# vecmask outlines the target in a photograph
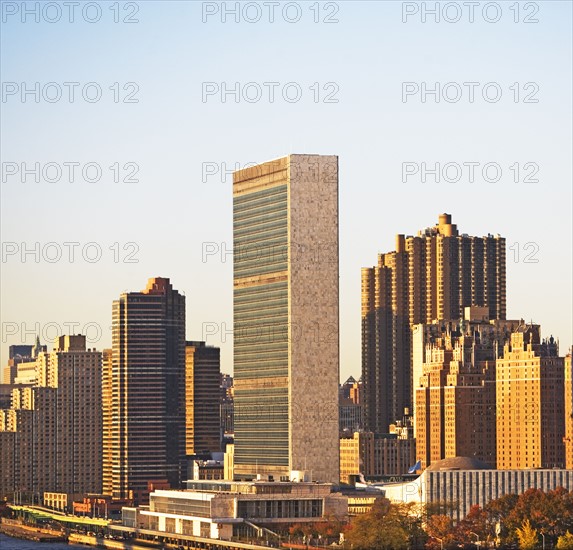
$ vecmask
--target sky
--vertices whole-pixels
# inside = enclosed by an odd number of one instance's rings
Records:
[[[341,379],[360,375],[360,268],[376,264],[378,253],[393,250],[396,233],[412,234],[437,222],[439,213],[450,212],[461,233],[473,235],[501,234],[507,241],[507,316],[541,324],[543,335],[560,338],[562,356],[572,343],[572,193],[572,2],[464,2],[225,2],[169,1],[47,3],[2,1],[1,45],[1,306],[2,331],[0,361],[6,365],[9,344],[33,344],[36,333],[48,345],[57,334],[85,332],[90,347],[111,347],[111,303],[124,291],[142,291],[149,277],[168,276],[187,301],[187,337],[221,347],[221,370],[232,373],[232,170],[292,153],[339,155]]]

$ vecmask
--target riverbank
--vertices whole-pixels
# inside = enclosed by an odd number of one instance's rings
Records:
[[[10,524],[3,522],[0,525],[0,532],[10,537],[38,542],[67,542],[68,539],[65,535],[51,531],[51,530],[22,525]]]
[[[147,545],[143,545],[128,541],[120,541],[79,534],[71,534],[67,537],[63,535],[56,535],[52,533],[41,532],[44,530],[23,526],[0,524],[0,533],[13,538],[41,543],[66,543],[72,545],[83,545],[112,550],[151,550],[161,548],[161,545],[151,543]]]
[[[93,536],[78,534],[70,534],[68,542],[71,544],[79,544],[114,550],[152,550],[155,548],[162,548],[162,545],[150,542],[148,545],[142,545],[135,542],[127,541],[123,541],[101,538]],[[165,548],[177,548],[174,546],[165,546]]]

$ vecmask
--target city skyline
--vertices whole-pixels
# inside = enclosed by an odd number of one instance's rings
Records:
[[[121,0],[0,2],[0,536],[88,545],[253,548],[367,548],[566,547],[573,544],[573,44],[573,0],[411,0]]]
[[[91,184],[82,178],[80,166],[74,182],[21,179],[21,172],[2,182],[1,239],[19,248],[2,263],[1,315],[5,330],[1,343],[0,362],[6,365],[8,345],[22,343],[22,323],[31,331],[24,343],[32,344],[34,324],[56,323],[77,322],[75,333],[90,321],[102,327],[100,340],[89,343],[101,349],[111,346],[109,299],[153,276],[168,276],[188,297],[187,335],[221,348],[221,369],[232,372],[232,335],[221,330],[232,330],[232,224],[232,172],[247,165],[298,152],[339,155],[340,163],[341,378],[360,372],[360,266],[369,265],[376,253],[392,249],[395,232],[410,233],[433,221],[437,212],[450,212],[468,234],[499,233],[507,238],[508,317],[533,320],[568,347],[571,343],[571,98],[570,2],[542,2],[534,24],[515,23],[508,8],[499,22],[467,21],[467,12],[457,24],[422,22],[419,14],[402,21],[402,2],[339,2],[338,23],[316,23],[306,7],[301,21],[290,25],[278,13],[276,23],[221,22],[221,13],[202,22],[201,2],[140,3],[137,24],[114,24],[112,11],[105,8],[98,24],[85,23],[78,14],[77,23],[24,23],[15,15],[2,24],[2,79],[33,87],[34,82],[98,82],[104,94],[100,102],[49,103],[10,95],[2,105],[2,158],[5,163],[33,163],[95,162],[103,168],[102,181]],[[428,170],[435,164],[479,162],[474,184],[465,176],[457,183],[421,181],[421,170],[403,181],[402,163],[426,163]],[[252,83],[280,82],[275,101],[251,102],[220,94],[203,97],[203,83],[234,85]],[[420,94],[402,98],[403,82],[459,83],[465,95],[458,103],[421,101]],[[22,243],[32,250],[36,243],[58,242],[64,255],[58,263],[20,259]],[[485,82],[496,82],[504,89],[501,101],[492,104],[480,98]],[[305,92],[300,102],[284,101],[282,89],[287,82],[297,82]],[[137,103],[114,103],[115,82],[124,98],[136,88],[122,88],[128,81],[138,84]],[[483,181],[482,167],[496,161],[504,170],[500,182]],[[82,259],[82,247],[91,241],[101,246],[102,258],[93,264]],[[529,82],[538,83],[537,103],[523,103]],[[479,82],[474,103],[469,103],[464,82]],[[65,242],[79,242],[74,263],[68,263]],[[531,172],[524,164],[538,164],[537,183],[523,181]],[[219,332],[204,336],[202,322],[214,323]],[[288,54],[295,62],[285,71],[276,64]],[[217,252],[203,259],[204,243],[212,243]],[[517,104],[509,87],[518,82],[521,93]],[[114,182],[113,164],[120,163],[120,182]],[[123,168],[128,161],[138,164],[138,174]],[[357,40],[340,41],[340,36],[358,36]]]
[[[111,347],[111,313],[110,320],[106,322],[85,321],[85,322],[63,320],[59,322],[50,320],[43,324],[36,321],[20,324],[9,322],[3,324],[2,345],[2,359],[3,370],[8,361],[8,348],[12,345],[35,344],[39,335],[41,345],[49,344],[55,337],[68,334],[81,333],[86,335],[86,342],[100,351]],[[223,353],[221,353],[221,368],[223,372],[233,375],[232,356],[232,343],[233,335],[231,314],[230,321],[217,322],[200,320],[199,334],[189,333],[188,323],[186,327],[186,337],[197,340],[205,340],[207,345],[214,345],[222,350],[231,346],[230,357],[223,363]],[[522,308],[512,307],[509,299],[507,299],[507,311],[517,311],[513,317],[508,313],[507,318],[523,318],[529,322],[542,325],[526,303]],[[340,364],[340,383],[350,376],[360,377],[362,372],[360,351],[355,361],[356,365],[354,369],[345,365],[341,353]],[[553,332],[549,329],[545,334],[553,336],[561,341],[561,349],[565,353],[572,349],[573,340],[566,341],[566,335]],[[515,251],[510,249],[513,245],[511,237],[503,236],[506,242],[507,273],[511,272],[511,258]],[[507,286],[507,295],[510,296],[512,288],[517,281],[512,281],[506,274]],[[157,274],[153,275],[148,273],[144,278],[171,278],[168,273],[163,275]],[[5,333],[16,329],[19,333],[9,340]],[[345,325],[341,316],[341,346],[345,336],[343,328]],[[215,254],[227,254],[232,248],[232,240],[228,250],[217,250]],[[415,235],[419,229],[404,233],[408,236]],[[42,340],[41,334],[50,335],[50,339]],[[22,333],[26,334],[25,342],[21,341]],[[546,324],[552,327],[551,316]],[[185,288],[179,285],[181,291],[185,296]],[[481,232],[489,231],[486,227],[482,227]],[[74,315],[73,319],[79,319],[81,315]],[[75,331],[67,330],[71,327],[77,327]],[[427,216],[430,228],[431,216]],[[394,230],[394,238],[397,231],[402,229],[398,228]],[[358,272],[364,267],[358,265]],[[364,265],[372,263],[368,259]],[[383,254],[379,248],[377,254]],[[465,231],[465,222],[461,220],[463,225]],[[208,248],[207,253],[214,252]],[[221,343],[220,338],[226,340]],[[388,250],[393,246],[388,245]],[[40,330],[36,332],[38,325]]]

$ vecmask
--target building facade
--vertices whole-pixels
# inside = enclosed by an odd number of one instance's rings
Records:
[[[573,491],[573,470],[557,469],[514,469],[502,470],[489,468],[478,460],[465,457],[456,457],[439,461],[428,468],[415,480],[405,483],[388,484],[379,488],[383,496],[397,502],[413,502],[421,505],[444,504],[444,513],[451,516],[456,522],[465,518],[473,505],[478,505],[483,508],[491,501],[508,494],[521,494],[531,488],[542,490],[546,492],[561,487],[569,491]]]
[[[109,496],[113,495],[112,474],[112,470],[109,466],[113,460],[113,450],[112,399],[113,391],[112,364],[113,354],[112,349],[104,349],[102,353],[102,493]]]
[[[570,352],[564,359],[565,369],[565,441],[565,467],[568,469],[573,469],[573,376],[572,357]]]
[[[150,505],[144,509],[138,508],[123,508],[123,526],[133,529],[139,528],[154,531],[226,540],[239,536],[248,536],[284,534],[292,524],[311,523],[334,517],[344,521],[348,515],[347,497],[332,492],[332,485],[319,483],[198,481],[188,481],[186,491],[156,491],[150,495]]]
[[[309,470],[317,481],[337,482],[339,474],[338,411],[339,355],[338,277],[338,160],[336,156],[290,155],[280,159],[235,172],[233,186],[234,230],[234,417],[235,442],[234,459],[235,477],[249,479],[260,473],[288,479],[290,470]]]
[[[7,483],[0,491],[4,493],[8,486],[22,495],[26,501],[39,503],[44,492],[56,492],[68,494],[72,498],[87,492],[100,492],[102,484],[102,445],[101,352],[85,348],[85,335],[56,337],[52,352],[40,352],[36,360],[38,367],[38,381],[44,382],[42,386],[18,388],[13,390],[11,408],[0,412],[0,432],[12,432],[14,436],[5,436],[8,447],[4,450],[7,458],[6,471],[14,473],[11,479],[3,478],[2,483]]]
[[[391,432],[386,434],[375,434],[371,432],[354,432],[351,437],[345,436],[340,438],[340,483],[349,483],[350,477],[362,474],[367,480],[380,480],[390,476],[402,476],[409,473],[409,469],[416,463],[416,441],[412,436],[411,430],[394,425]]]
[[[503,357],[497,360],[496,369],[497,415],[497,468],[502,469],[559,468],[565,467],[565,358],[558,356],[558,343],[552,338],[541,341],[539,325],[528,324],[521,327],[511,335],[511,342],[505,345]]]
[[[437,225],[419,232],[417,236],[396,235],[396,251],[378,255],[378,266],[362,269],[362,372],[364,417],[365,429],[380,433],[386,432],[390,423],[401,417],[405,409],[411,408],[414,400],[412,367],[411,328],[413,324],[430,323],[436,319],[456,319],[462,317],[464,308],[471,305],[487,307],[489,319],[506,319],[505,266],[505,239],[499,236],[475,237],[460,233],[448,214],[441,214]]]
[[[17,365],[20,363],[33,360],[32,353],[33,345],[11,345],[9,348],[9,355],[8,364],[5,366],[3,374],[3,384],[14,384],[17,373]]]
[[[222,436],[221,432],[220,383],[220,349],[198,341],[187,341],[185,348],[185,360],[186,364],[185,383],[185,408],[186,412],[185,435],[186,455],[192,455],[208,454],[221,451]]]
[[[496,464],[496,382],[495,365],[512,333],[523,324],[523,320],[489,321],[486,308],[468,306],[465,310],[463,319],[442,320],[429,324],[421,324],[413,327],[413,371],[417,377],[415,388],[415,426],[417,446],[417,457],[424,469],[437,460],[458,456],[471,456],[483,461],[493,468]]]
[[[112,339],[111,426],[112,456],[106,456],[104,467],[106,480],[111,477],[112,496],[119,499],[134,498],[138,503],[146,500],[151,481],[177,488],[180,483],[185,464],[185,297],[175,290],[167,278],[156,277],[149,280],[146,289],[140,292],[123,293],[113,304]]]

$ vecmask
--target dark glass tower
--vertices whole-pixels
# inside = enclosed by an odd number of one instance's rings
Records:
[[[147,500],[148,482],[167,483],[173,488],[179,488],[185,457],[185,297],[172,288],[168,278],[150,278],[146,290],[122,294],[113,304],[111,398],[111,428],[110,433],[112,444],[111,461],[103,465],[107,479],[111,470],[112,493],[115,498],[134,498],[139,502]]]

